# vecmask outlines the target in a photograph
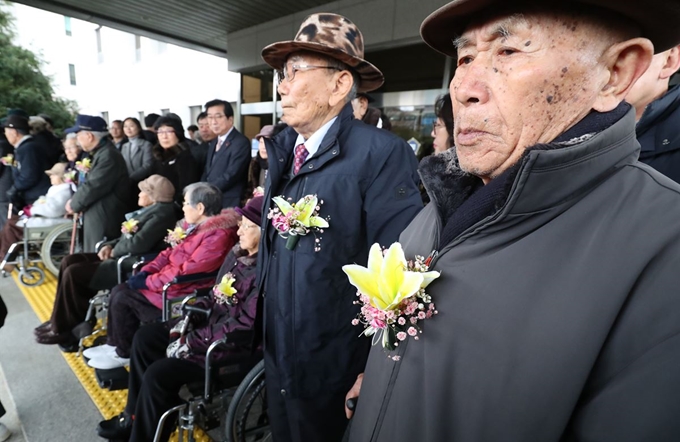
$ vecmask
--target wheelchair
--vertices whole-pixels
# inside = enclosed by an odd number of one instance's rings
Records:
[[[157,426],[154,442],[160,442],[164,427],[172,415],[177,415],[178,441],[185,441],[185,433],[189,442],[195,442],[194,432],[198,426],[207,432],[221,426],[221,439],[230,442],[272,442],[272,437],[267,412],[267,402],[265,382],[264,362],[260,353],[247,354],[241,357],[231,358],[228,362],[217,363],[212,360],[214,349],[227,344],[227,337],[211,343],[206,355],[205,381],[201,383],[187,383],[184,397],[186,402],[167,411],[162,416]],[[211,312],[189,304],[197,295],[193,295],[183,299],[181,309],[185,312],[194,312],[208,316]],[[231,333],[232,341],[238,341],[240,335]],[[244,334],[244,343],[249,341],[249,334]]]
[[[26,286],[37,286],[45,280],[45,271],[36,263],[43,263],[44,267],[56,276],[59,271],[60,265],[63,258],[78,248],[77,234],[83,221],[76,216],[72,219],[66,218],[56,218],[28,217],[21,219],[18,224],[23,227],[23,240],[11,245],[7,253],[0,264],[0,269],[8,264],[17,266],[20,282]],[[5,278],[8,273],[3,270],[2,274]]]

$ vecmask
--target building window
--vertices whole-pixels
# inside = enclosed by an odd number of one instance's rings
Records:
[[[161,109],[161,114],[164,116],[170,113],[170,109],[168,108],[164,109]]]
[[[69,68],[70,84],[75,86],[76,84],[76,78],[75,65],[73,64],[69,64]]]
[[[71,19],[71,17],[65,16],[64,15],[65,33],[68,36],[72,36]]]
[[[140,63],[141,59],[141,37],[137,35],[135,35],[135,61]]]
[[[145,115],[144,111],[139,111],[138,114],[138,118],[141,124],[144,125],[144,121]]]
[[[196,106],[191,106],[189,107],[190,113],[190,120],[191,120],[190,124],[197,124],[197,120],[198,116],[202,111],[202,106],[200,105],[194,105]]]
[[[105,112],[101,112],[101,116],[106,122],[108,126],[109,123],[109,112],[107,111],[103,111]]]

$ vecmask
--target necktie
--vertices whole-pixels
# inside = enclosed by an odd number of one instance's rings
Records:
[[[221,141],[218,138],[218,142],[216,146],[215,152],[218,152],[224,143],[224,142],[226,138]]]
[[[303,144],[300,144],[295,147],[294,170],[294,175],[297,175],[307,157],[309,153]]]

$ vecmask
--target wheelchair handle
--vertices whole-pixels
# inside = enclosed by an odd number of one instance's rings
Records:
[[[192,313],[197,313],[207,316],[205,317],[209,317],[211,313],[212,309],[210,308],[206,309],[187,304],[183,306],[183,309],[185,313],[194,312]]]
[[[227,342],[227,336],[223,337],[223,338],[212,343],[209,347],[206,354],[205,367],[205,385],[204,396],[206,401],[210,399],[211,395],[211,364],[212,354],[215,349],[216,348],[221,345],[225,345]]]

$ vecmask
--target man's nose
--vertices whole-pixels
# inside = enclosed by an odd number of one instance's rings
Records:
[[[463,69],[458,69],[450,84],[450,92],[452,97],[458,102],[464,105],[482,104],[488,101],[490,96],[489,87],[489,73],[494,69],[489,65],[484,65],[482,60],[474,60]]]

